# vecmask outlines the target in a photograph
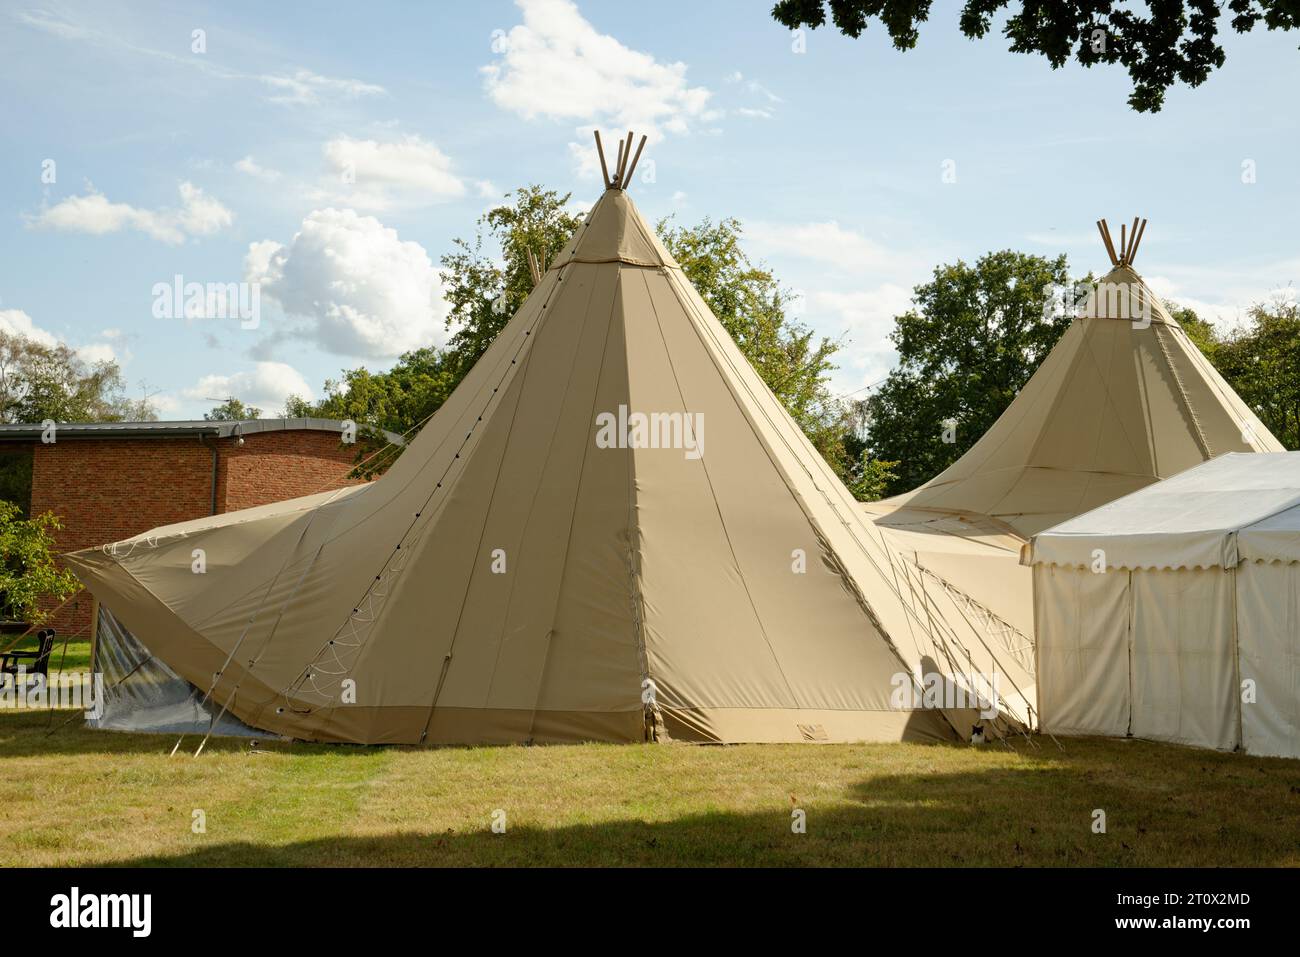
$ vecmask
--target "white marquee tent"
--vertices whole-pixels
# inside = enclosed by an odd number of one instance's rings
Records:
[[[1265,454],[1228,453],[1037,534],[1023,557],[1033,570],[1040,724],[1045,731],[1080,734],[1125,735],[1267,755],[1300,757],[1300,451]]]

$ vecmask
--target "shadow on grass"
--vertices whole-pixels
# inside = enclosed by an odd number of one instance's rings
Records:
[[[806,833],[793,833],[790,804],[759,811],[707,811],[668,820],[626,819],[545,827],[528,820],[530,808],[506,806],[507,833],[491,833],[491,807],[483,807],[481,828],[440,832],[407,827],[380,834],[306,840],[272,846],[205,836],[211,845],[176,854],[144,856],[112,862],[117,866],[245,867],[363,866],[1267,866],[1300,864],[1300,799],[1295,793],[1300,770],[1282,766],[1259,770],[1251,760],[1234,772],[1211,771],[1193,758],[1151,768],[1153,776],[1130,783],[1108,773],[1096,749],[1081,748],[1073,760],[990,770],[878,776],[850,783],[843,792],[804,803]],[[1107,813],[1107,833],[1092,833],[1093,813],[1099,807]],[[1194,788],[1189,779],[1217,774],[1228,778]]]
[[[500,799],[484,797],[496,788],[458,760],[416,759],[429,774],[461,775],[474,806],[411,801],[409,812],[388,810],[382,820],[368,818],[366,804],[334,835],[295,840],[226,840],[218,817],[184,849],[119,858],[118,866],[716,866],[803,865],[834,866],[1235,866],[1300,864],[1300,763],[1136,741],[1065,739],[1063,751],[1042,738],[1040,750],[1019,743],[1014,757],[991,745],[978,754],[965,745],[903,745],[908,773],[900,773],[895,746],[800,745],[707,749],[667,745],[652,772],[628,766],[627,791],[641,794],[649,811],[629,812],[616,795],[575,792],[572,780],[538,778],[534,791],[504,783]],[[73,726],[46,736],[48,713],[0,712],[0,775],[10,757],[167,754],[177,736],[96,732]],[[260,748],[299,754],[376,755],[376,748],[267,742]],[[703,797],[684,798],[672,783],[673,774],[717,775],[717,785]],[[258,825],[311,831],[311,815],[296,806]],[[207,747],[212,753],[245,751],[248,740],[212,738]],[[491,814],[500,806],[507,814],[507,833],[491,833]],[[544,801],[552,790],[576,794],[571,808]],[[680,808],[675,817],[655,812],[652,793]],[[792,807],[806,811],[806,834],[792,833]],[[1105,811],[1106,834],[1092,831],[1095,810]],[[314,779],[301,785],[302,801],[315,800]],[[612,752],[591,751],[589,760],[606,765]],[[543,813],[527,803],[533,794],[551,809]],[[755,794],[771,794],[771,805],[755,807]],[[190,734],[184,747],[192,751],[201,737]],[[40,775],[39,761],[22,775]],[[737,781],[734,795],[720,782]],[[567,771],[581,775],[580,762]]]

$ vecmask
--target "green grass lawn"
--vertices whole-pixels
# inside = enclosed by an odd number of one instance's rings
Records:
[[[0,711],[0,865],[1099,865],[1300,865],[1300,762],[1256,758],[1133,741],[1066,738],[1062,752],[1047,738],[1006,748],[933,745],[566,746],[417,749],[266,743],[214,739],[196,760],[193,737],[176,757],[167,757],[176,737],[85,731],[78,720],[52,733],[49,713]],[[791,833],[791,809],[806,811],[807,833]],[[1091,833],[1093,809],[1106,811],[1108,834]],[[492,813],[506,811],[506,833],[491,833]],[[195,808],[206,814],[206,834],[190,830]],[[58,712],[54,728],[71,713]]]

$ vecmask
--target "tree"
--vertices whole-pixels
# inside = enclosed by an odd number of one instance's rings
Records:
[[[856,477],[859,461],[846,447],[847,409],[832,396],[826,385],[834,366],[831,359],[840,344],[824,338],[817,339],[812,331],[786,316],[793,295],[781,286],[770,271],[752,263],[741,247],[742,226],[735,218],[714,223],[707,219],[692,228],[674,227],[667,218],[655,227],[665,246],[751,364],[812,442],[842,478]]]
[[[890,483],[896,478],[896,468],[900,463],[896,461],[890,462],[871,459],[866,451],[860,454],[861,465],[857,477],[847,486],[857,500],[865,502],[876,501],[887,496]]]
[[[473,243],[456,238],[453,252],[443,256],[441,278],[446,287],[446,297],[451,307],[447,326],[459,326],[448,345],[449,359],[461,377],[470,369],[517,310],[534,286],[527,257],[530,250],[544,267],[563,249],[583,218],[569,207],[570,197],[532,184],[505,196],[514,202],[495,207],[478,220],[479,228]],[[500,255],[493,258],[484,252],[484,242],[490,238]]]
[[[1300,304],[1284,300],[1257,304],[1250,309],[1246,323],[1216,342],[1211,358],[1222,375],[1259,417],[1262,422],[1288,450],[1300,449]]]
[[[49,616],[49,612],[41,608],[42,603],[63,601],[79,590],[80,584],[72,573],[58,567],[52,553],[55,545],[52,533],[62,527],[54,513],[48,512],[31,519],[23,519],[19,507],[7,501],[0,501],[0,594],[3,608],[0,614],[11,620],[23,620],[35,625],[43,623]]]
[[[123,377],[116,363],[106,360],[87,362],[65,343],[49,346],[26,337],[0,331],[0,421],[36,423],[49,419],[59,422],[154,420],[158,416],[147,400],[132,400],[125,394]]]
[[[286,416],[316,417],[354,421],[358,427],[357,459],[360,464],[358,475],[368,478],[388,467],[400,453],[400,448],[377,456],[375,448],[387,445],[384,430],[403,435],[415,431],[437,410],[451,393],[469,367],[463,367],[458,357],[430,346],[403,354],[389,371],[376,373],[361,367],[343,372],[341,380],[326,380],[325,397],[315,404],[294,395],[287,398]]]
[[[16,506],[21,516],[26,518],[30,508],[33,455],[31,447],[20,444],[11,449],[0,449],[0,502],[7,502]]]
[[[932,281],[914,288],[913,309],[895,319],[896,326],[890,337],[899,354],[899,364],[861,407],[867,422],[866,448],[869,458],[894,465],[880,481],[890,495],[912,489],[937,474],[966,452],[1003,412],[1071,322],[1068,310],[1050,310],[1048,290],[1071,288],[1065,256],[1050,259],[1006,250],[987,254],[971,266],[962,261],[935,268]]]
[[[1055,70],[1073,59],[1087,68],[1097,64],[1122,64],[1135,85],[1128,101],[1133,110],[1155,113],[1162,108],[1166,91],[1178,81],[1195,88],[1226,61],[1222,46],[1216,41],[1223,12],[1231,13],[1230,27],[1238,33],[1248,33],[1261,23],[1270,31],[1300,29],[1300,8],[1291,0],[1147,0],[1145,17],[1130,7],[1141,5],[1113,0],[1060,0],[1048,4],[1037,0],[1020,0],[1018,12],[1009,15],[1002,30],[1012,52],[1042,54]],[[774,18],[789,29],[824,26],[828,7],[835,26],[846,36],[858,38],[873,19],[881,21],[898,51],[915,49],[919,35],[918,25],[928,20],[932,0],[779,0],[771,11]],[[1011,0],[966,0],[958,21],[961,32],[972,40],[989,34],[996,13],[1013,5]]]
[[[208,421],[234,421],[258,419],[262,417],[262,409],[250,405],[246,405],[238,398],[230,397],[209,412],[204,414],[204,419]]]

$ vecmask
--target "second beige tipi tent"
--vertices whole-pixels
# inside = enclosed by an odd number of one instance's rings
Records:
[[[990,517],[1025,537],[1226,452],[1284,450],[1252,411],[1231,389],[1132,267],[1146,224],[1136,220],[1117,251],[1103,220],[1098,224],[1114,268],[1095,285],[1079,314],[1022,390],[984,436],[956,462],[919,488],[881,503],[888,509],[906,508]]]
[[[932,667],[989,672],[996,663],[935,618],[873,529],[858,519],[855,502],[752,368],[635,208],[626,191],[636,163],[628,136],[601,199],[482,358],[386,475],[371,484],[164,528],[69,558],[77,575],[137,640],[219,707],[252,727],[312,740],[406,743],[598,740],[815,741],[952,738],[963,713],[960,695],[934,704],[904,693]]]
[[[1032,673],[1034,626],[1032,582],[1028,569],[1018,565],[1021,546],[1033,534],[1226,452],[1276,452],[1283,448],[1212,366],[1133,268],[1146,220],[1122,230],[1118,249],[1104,220],[1097,223],[1113,269],[1099,281],[1055,347],[994,425],[955,463],[917,489],[893,498],[861,506],[862,515],[883,535],[897,559],[940,598],[956,605],[983,629],[988,639]]]

